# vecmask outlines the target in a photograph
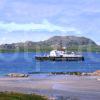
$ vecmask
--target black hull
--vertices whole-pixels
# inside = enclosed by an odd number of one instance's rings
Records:
[[[37,57],[36,55],[35,59],[37,60],[44,61],[48,60],[53,61],[84,61],[84,57]]]

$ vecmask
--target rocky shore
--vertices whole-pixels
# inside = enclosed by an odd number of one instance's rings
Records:
[[[57,72],[55,76],[55,74],[34,74],[27,77],[9,77],[4,77],[0,78],[0,91],[2,92],[7,91],[12,92],[10,91],[17,92],[27,93],[29,94],[34,93],[39,94],[45,96],[46,96],[51,100],[100,100],[100,83],[99,78],[100,80],[99,71],[97,71],[92,74],[94,75],[75,75],[61,74],[57,74]]]
[[[100,70],[96,70],[95,72],[55,72],[45,73],[41,72],[43,73],[35,72],[31,72],[28,74],[43,74],[56,75],[71,75],[84,76],[100,76]]]

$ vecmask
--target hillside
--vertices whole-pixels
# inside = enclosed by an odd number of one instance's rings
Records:
[[[0,45],[0,50],[3,51],[48,51],[48,50],[60,48],[62,46],[66,47],[68,50],[72,50],[77,51],[77,50],[82,51],[95,51],[95,50],[99,51],[100,49],[100,47],[92,40],[88,38],[84,37],[68,36],[55,36],[48,39],[49,40],[41,41],[37,42],[27,41],[23,43],[18,43],[6,44]],[[91,49],[90,47],[91,45]]]
[[[59,45],[58,46],[61,44],[63,45],[61,46],[67,47],[71,46],[75,45],[73,46],[78,45],[76,46],[81,45],[91,45],[89,44],[93,45],[97,45],[95,42],[90,39],[83,37],[69,36],[56,36],[52,37],[49,39],[42,42],[39,42],[41,45],[44,44],[51,46],[53,45],[55,46]]]

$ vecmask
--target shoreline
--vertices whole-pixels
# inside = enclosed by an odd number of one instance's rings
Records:
[[[100,98],[100,81],[96,79],[99,78],[100,78],[100,76],[84,76],[68,75],[49,75],[43,76],[39,75],[37,76],[34,75],[32,76],[22,78],[10,77],[6,77],[0,78],[0,92],[6,92],[4,91],[13,92],[11,91],[16,92],[26,93],[29,94],[34,93],[50,97],[61,98],[65,98],[69,97],[74,98],[74,97],[78,99],[79,100],[99,100]]]

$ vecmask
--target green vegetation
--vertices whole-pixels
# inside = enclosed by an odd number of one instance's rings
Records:
[[[25,47],[27,48],[12,49],[0,49],[0,52],[4,53],[7,52],[47,52],[52,50],[56,48],[53,48],[49,46],[42,46],[44,47],[40,46],[42,47],[36,47],[38,48],[32,47],[34,48],[29,48]],[[71,46],[67,47],[67,49],[65,50],[70,51],[83,52],[100,52],[100,46],[92,45],[93,46],[89,45],[88,46],[86,45],[82,46],[84,45],[80,46]]]
[[[66,75],[64,74],[71,75],[79,75],[79,76],[83,73],[81,72],[51,72],[51,74],[52,74],[56,75],[54,74],[59,75]]]
[[[68,51],[73,51],[86,52],[100,52],[100,46],[90,45],[85,45],[83,46],[72,46],[67,48]]]
[[[0,100],[48,100],[46,99],[48,98],[44,97],[37,95],[33,94],[29,94],[15,93],[11,93],[5,92],[1,92],[0,95]]]

